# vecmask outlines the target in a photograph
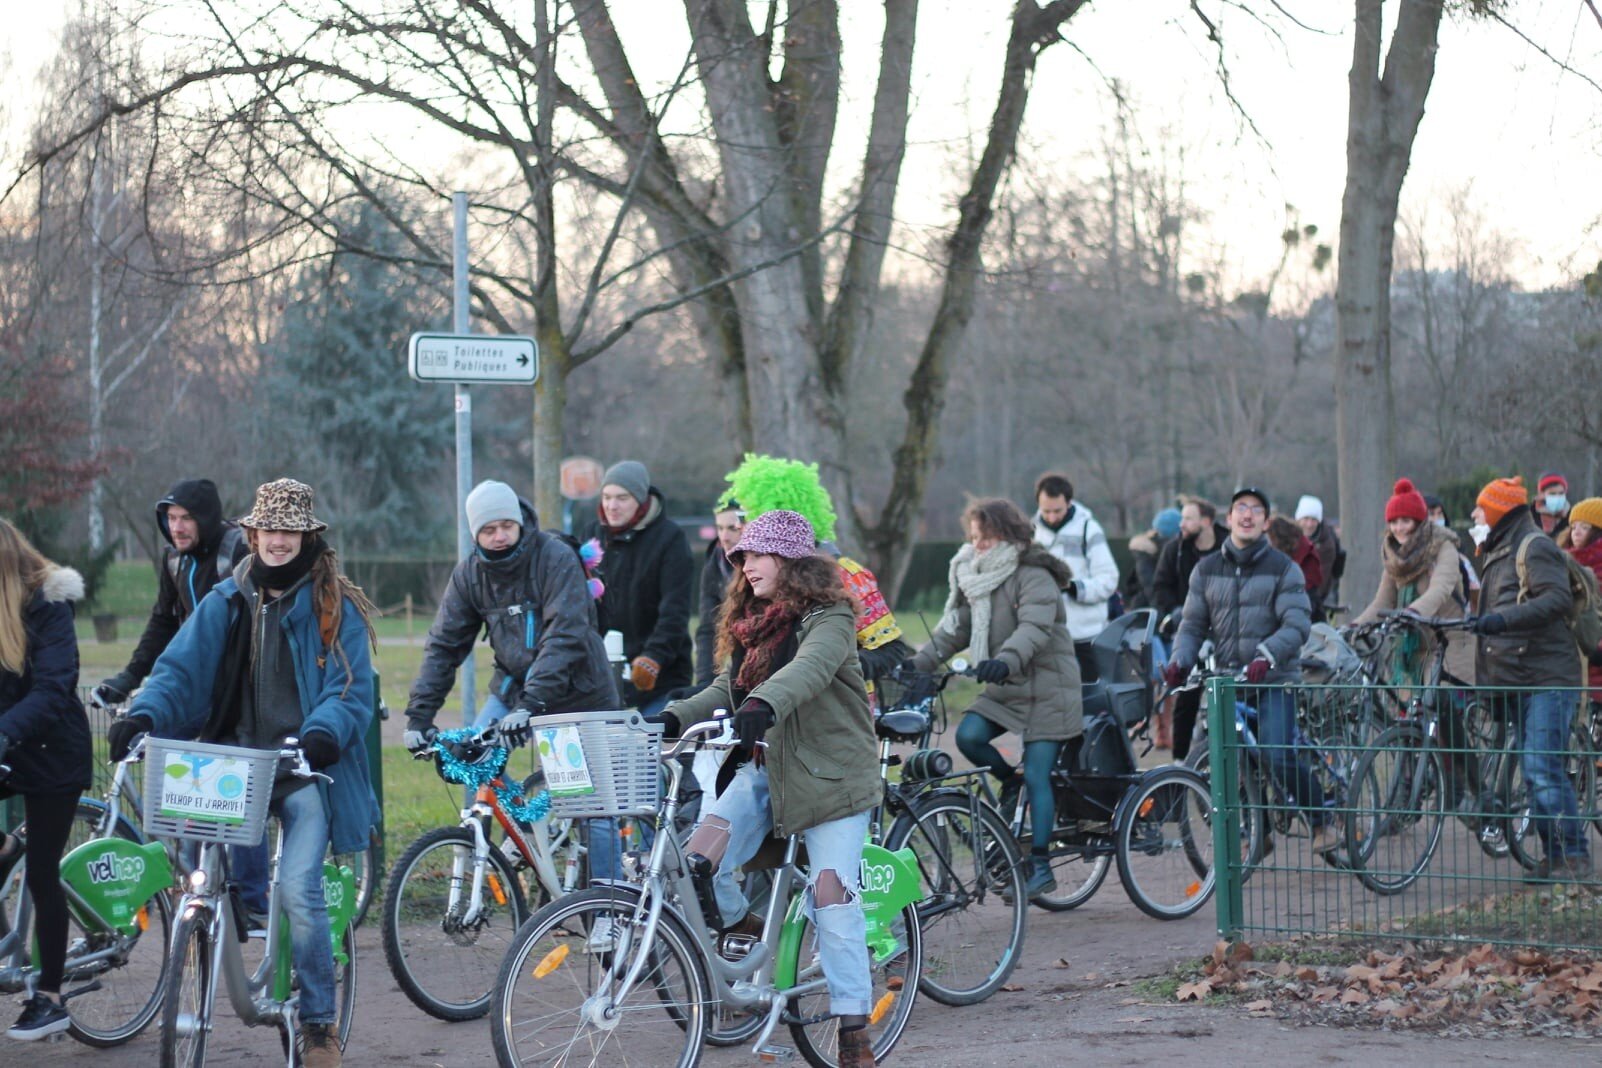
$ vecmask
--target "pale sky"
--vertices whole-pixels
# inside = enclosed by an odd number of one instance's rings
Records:
[[[1067,39],[1042,57],[1025,131],[1032,158],[1085,174],[1113,111],[1103,78],[1126,86],[1142,136],[1187,149],[1187,185],[1208,214],[1211,240],[1226,248],[1237,284],[1248,285],[1273,262],[1287,202],[1333,242],[1337,232],[1342,184],[1352,5],[1344,0],[1281,0],[1311,31],[1279,21],[1280,40],[1218,0],[1200,2],[1230,41],[1234,93],[1268,143],[1246,131],[1219,91],[1212,53],[1186,0],[1098,0],[1068,23]],[[1469,186],[1472,203],[1517,244],[1516,273],[1530,287],[1563,282],[1596,266],[1602,251],[1602,92],[1584,79],[1602,84],[1602,27],[1580,0],[1523,0],[1511,6],[1522,30],[1586,77],[1565,74],[1499,24],[1450,22],[1443,29],[1437,71],[1404,192],[1404,212],[1431,209],[1453,190]],[[976,144],[993,103],[1006,31],[1007,0],[924,0],[920,19],[912,139],[898,212],[909,225],[950,223],[956,186],[948,176],[970,130]],[[24,112],[38,96],[32,73],[52,51],[55,31],[77,0],[32,0],[8,17],[11,68],[0,85],[15,112]],[[617,18],[645,83],[669,76],[683,56],[684,14],[673,0],[616,0]],[[844,0],[846,80],[841,129],[860,129],[872,93],[871,72],[881,19],[872,0]],[[856,170],[857,140],[843,134],[835,159],[843,175]]]

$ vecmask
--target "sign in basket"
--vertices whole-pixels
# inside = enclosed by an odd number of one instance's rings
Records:
[[[256,765],[250,760],[176,750],[166,752],[158,810],[159,816],[177,819],[199,819],[216,823],[240,824],[245,823],[250,782]]]
[[[549,792],[554,799],[587,796],[596,793],[577,726],[572,725],[536,729],[537,747]]]

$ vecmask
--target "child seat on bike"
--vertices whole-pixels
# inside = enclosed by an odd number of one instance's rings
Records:
[[[1147,718],[1151,711],[1151,670],[1152,648],[1157,622],[1155,609],[1145,608],[1128,613],[1111,622],[1091,643],[1099,674],[1099,680],[1082,685],[1084,720],[1088,737],[1092,715],[1107,713],[1113,716],[1121,727],[1127,728]]]

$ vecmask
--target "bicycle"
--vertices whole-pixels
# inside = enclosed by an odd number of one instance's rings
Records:
[[[753,1051],[765,1059],[787,1059],[794,1051],[772,1043],[773,1032],[784,1022],[805,1059],[817,1068],[836,1068],[836,1020],[820,1002],[828,997],[816,952],[816,932],[803,907],[804,881],[798,866],[798,836],[788,837],[766,909],[761,940],[735,961],[720,954],[705,919],[676,834],[657,833],[640,885],[622,884],[581,891],[542,907],[522,926],[501,967],[491,1023],[498,1063],[504,1066],[563,1066],[661,1063],[693,1068],[701,1058],[711,1007],[728,1004],[764,1017]],[[732,749],[725,718],[691,726],[659,762],[668,770],[668,786],[657,801],[659,730],[634,713],[591,713],[563,719],[579,733],[595,793],[588,797],[554,801],[571,816],[628,815],[655,810],[657,828],[671,827],[679,805],[680,754],[700,748]],[[921,928],[917,912],[918,878],[912,855],[868,844],[863,851],[861,894],[873,980],[873,1005],[868,1024],[875,1058],[882,1061],[906,1030],[922,969]],[[611,926],[607,947],[594,949],[589,935],[601,923]]]
[[[443,732],[414,757],[434,760],[442,780],[475,787],[474,801],[462,810],[458,826],[432,829],[412,843],[392,868],[381,918],[386,959],[397,982],[414,1004],[436,1018],[457,1022],[480,1017],[489,1010],[493,990],[490,983],[513,934],[532,912],[519,872],[532,871],[540,905],[575,891],[586,878],[581,822],[551,818],[541,789],[530,799],[527,787],[544,783],[539,772],[524,784],[503,774],[511,752],[493,724],[479,731],[468,728]],[[506,833],[499,846],[492,844],[490,834],[495,823]]]
[[[142,1032],[156,1016],[168,971],[168,940],[172,924],[172,872],[164,845],[148,841],[121,812],[130,769],[144,758],[141,746],[118,763],[103,801],[80,799],[75,816],[74,840],[61,862],[61,888],[69,909],[69,939],[65,965],[63,998],[72,1007],[68,1034],[86,1045],[103,1048],[124,1044]],[[25,881],[25,861],[15,865],[0,886],[0,993],[12,994],[31,989],[37,975],[31,950],[32,900]],[[10,775],[10,767],[0,764],[0,782]]]
[[[236,884],[229,882],[226,844],[252,845],[265,835],[275,771],[282,761],[298,779],[332,781],[312,769],[294,737],[276,752],[146,737],[147,754],[162,773],[146,776],[146,826],[156,835],[200,842],[199,862],[186,878],[170,953],[173,964],[163,996],[160,1057],[162,1068],[204,1065],[215,1012],[219,978],[235,1012],[247,1026],[276,1026],[288,1068],[302,1064],[297,981],[293,971],[288,920],[281,908],[279,874],[284,844],[281,828],[273,854],[264,956],[252,972],[244,962],[241,947],[249,938]],[[325,861],[322,878],[336,972],[336,1037],[341,1050],[347,1045],[356,998],[355,890],[351,870]]]

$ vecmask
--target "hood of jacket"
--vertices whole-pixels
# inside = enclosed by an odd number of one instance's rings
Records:
[[[1505,545],[1516,544],[1526,530],[1540,529],[1536,526],[1533,510],[1527,505],[1521,505],[1510,510],[1493,526],[1480,550],[1480,556],[1488,556]]]
[[[220,496],[214,483],[209,478],[178,481],[156,505],[157,525],[168,545],[174,547],[167,519],[168,508],[177,504],[196,518],[199,530],[198,547],[205,556],[214,551],[225,529]]]
[[[47,602],[54,603],[82,601],[85,595],[85,583],[81,574],[73,568],[57,566],[50,569],[39,589],[39,595]]]
[[[1020,552],[1018,566],[1032,565],[1043,568],[1051,574],[1059,589],[1065,589],[1072,577],[1069,566],[1063,561],[1036,543],[1032,543]]]

